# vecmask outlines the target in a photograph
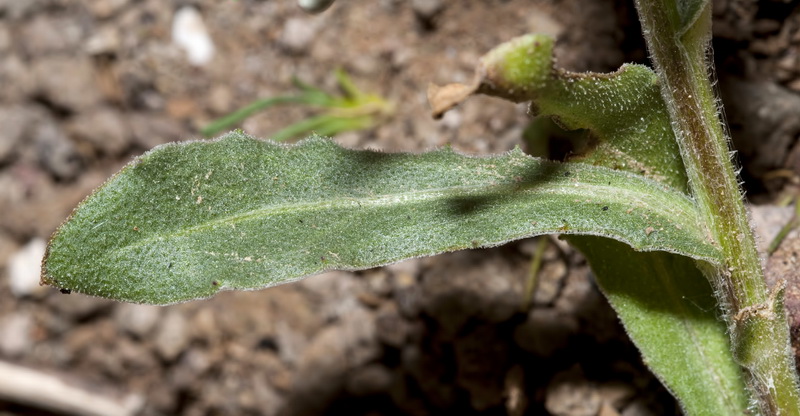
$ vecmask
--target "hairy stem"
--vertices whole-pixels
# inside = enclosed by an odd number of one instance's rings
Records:
[[[635,0],[649,49],[662,85],[662,92],[668,107],[689,179],[689,184],[712,238],[725,255],[726,263],[720,267],[703,266],[704,272],[709,276],[719,301],[724,309],[735,357],[747,372],[748,383],[762,415],[800,415],[800,394],[789,341],[789,333],[782,301],[782,287],[770,294],[766,286],[735,171],[730,160],[727,136],[718,112],[717,103],[708,72],[707,51],[710,38],[710,1],[690,14],[691,1],[677,2],[673,0]]]

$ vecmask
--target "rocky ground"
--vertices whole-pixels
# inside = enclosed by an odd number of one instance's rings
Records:
[[[133,0],[0,0],[0,360],[31,368],[120,403],[120,414],[163,415],[521,415],[606,416],[669,415],[679,413],[674,401],[647,370],[594,283],[582,257],[555,238],[543,237],[488,250],[459,252],[356,273],[334,272],[260,292],[225,293],[207,301],[160,307],[116,303],[38,287],[38,264],[46,238],[82,198],[138,153],[165,142],[198,138],[201,126],[258,98],[291,93],[293,75],[316,86],[334,87],[333,69],[344,67],[363,90],[378,93],[395,103],[395,116],[370,130],[339,135],[336,139],[347,146],[414,152],[449,144],[463,151],[480,154],[502,152],[518,144],[528,120],[524,107],[478,96],[437,122],[429,117],[425,94],[427,83],[466,82],[479,56],[498,43],[529,31],[557,35],[559,64],[571,70],[610,71],[624,62],[647,62],[633,6],[623,0],[487,0],[464,2],[433,0],[342,0],[322,16],[305,16],[291,0]],[[731,0],[715,2],[715,47],[721,90],[751,200],[772,205],[797,186],[800,172],[800,14],[797,1],[765,0],[760,2]],[[243,129],[263,138],[311,114],[307,108],[274,109],[246,120]],[[188,9],[201,21],[214,49],[187,50],[172,40],[175,18]],[[524,298],[531,258],[538,244],[548,244],[534,299]],[[39,406],[0,400],[0,414],[50,414]],[[794,271],[795,249],[784,247],[772,262]],[[785,222],[788,211],[767,207]]]

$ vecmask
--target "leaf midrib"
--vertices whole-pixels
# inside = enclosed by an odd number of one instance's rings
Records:
[[[696,218],[695,203],[685,195],[641,181],[643,186],[650,188],[651,194],[633,191],[611,185],[596,185],[584,182],[529,184],[524,183],[510,184],[468,185],[401,192],[372,197],[340,197],[309,202],[295,202],[272,205],[213,219],[202,223],[163,234],[156,233],[116,249],[115,251],[144,246],[152,242],[186,236],[211,229],[217,226],[236,224],[255,218],[292,212],[343,208],[348,207],[371,208],[385,206],[397,206],[447,198],[472,197],[479,195],[516,196],[523,197],[527,194],[552,194],[580,199],[582,204],[588,199],[598,205],[614,202],[637,208],[646,207],[661,214],[690,231],[700,238],[702,227],[695,221],[687,221],[686,219]],[[608,199],[608,195],[615,195],[615,199]],[[676,205],[677,199],[683,202]]]

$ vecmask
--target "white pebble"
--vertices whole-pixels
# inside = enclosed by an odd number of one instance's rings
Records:
[[[46,242],[40,238],[35,238],[21,249],[11,256],[9,260],[8,269],[10,289],[13,295],[20,297],[30,295],[41,289],[40,283],[41,262],[46,250]]]
[[[173,20],[172,33],[172,41],[186,52],[189,63],[196,66],[201,66],[210,62],[216,49],[204,23],[201,15],[197,9],[188,6],[180,8],[176,13]]]

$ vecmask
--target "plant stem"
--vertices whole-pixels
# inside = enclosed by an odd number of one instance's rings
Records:
[[[690,188],[713,240],[725,255],[726,263],[719,266],[701,265],[714,287],[717,298],[724,310],[735,358],[746,369],[749,388],[762,415],[800,415],[800,396],[783,303],[783,287],[778,286],[772,293],[768,291],[734,169],[730,159],[727,136],[718,112],[717,101],[709,78],[707,56],[711,25],[710,2],[700,5],[693,17],[687,10],[703,1],[635,0],[650,53],[660,79],[662,94],[667,104],[689,179]]]

